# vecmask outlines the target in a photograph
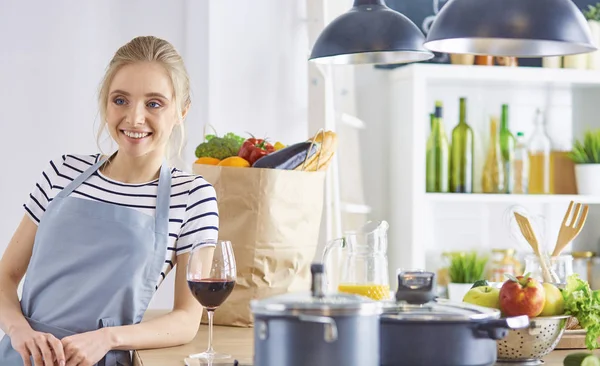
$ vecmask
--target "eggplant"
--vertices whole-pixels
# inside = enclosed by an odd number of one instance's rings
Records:
[[[251,167],[262,168],[281,169],[292,170],[296,168],[315,154],[319,148],[319,143],[309,141],[305,141],[291,145],[290,145],[282,149],[269,154],[262,157],[255,162]]]

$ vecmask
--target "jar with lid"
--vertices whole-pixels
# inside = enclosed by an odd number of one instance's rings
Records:
[[[492,255],[492,260],[489,268],[487,277],[489,282],[504,282],[506,279],[505,274],[516,276],[521,274],[521,264],[515,256],[515,249],[510,248],[504,249],[496,249],[491,249]]]
[[[562,284],[566,283],[567,277],[573,274],[573,257],[569,254],[565,254],[550,258],[550,271],[555,280]],[[542,273],[542,269],[537,255],[530,253],[525,256],[525,269],[523,273],[530,273],[530,276],[541,282],[544,281]]]
[[[578,274],[581,279],[585,281],[590,282],[592,278],[592,266],[593,262],[592,259],[595,255],[595,253],[588,251],[576,251],[571,253],[573,260],[573,271]]]

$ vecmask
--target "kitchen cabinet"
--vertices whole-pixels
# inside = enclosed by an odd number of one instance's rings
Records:
[[[570,150],[574,138],[581,138],[586,129],[600,127],[597,109],[600,98],[600,72],[592,70],[554,69],[547,68],[461,65],[415,63],[391,70],[362,68],[356,70],[358,108],[358,118],[375,122],[367,126],[372,136],[366,145],[379,147],[377,152],[364,151],[368,177],[365,186],[374,188],[367,192],[367,201],[372,207],[372,219],[386,219],[390,223],[388,252],[391,283],[396,283],[395,274],[398,268],[420,268],[435,271],[441,264],[442,251],[515,247],[520,255],[530,250],[511,235],[507,222],[509,209],[518,204],[545,223],[542,232],[545,245],[554,246],[559,227],[570,200],[591,204],[586,226],[569,249],[597,251],[600,226],[593,223],[600,218],[600,197],[573,195],[535,195],[481,194],[481,176],[489,135],[490,115],[500,116],[502,103],[509,104],[509,127],[512,132],[523,131],[527,139],[533,131],[536,108],[540,108],[546,119],[546,128],[555,148],[562,151]],[[441,100],[447,137],[458,123],[459,97],[467,97],[467,121],[475,133],[474,194],[446,193],[425,193],[425,155],[430,126],[429,114],[433,112],[435,101]]]

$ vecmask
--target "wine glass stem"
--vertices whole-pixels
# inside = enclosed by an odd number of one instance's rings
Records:
[[[211,354],[214,353],[213,346],[213,319],[214,309],[207,309],[207,313],[209,325],[209,335],[208,348],[206,352]]]

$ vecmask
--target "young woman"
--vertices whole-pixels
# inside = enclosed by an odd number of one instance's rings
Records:
[[[190,105],[189,80],[183,61],[171,44],[155,37],[137,37],[119,49],[110,63],[99,92],[101,131],[105,127],[119,148],[111,155],[66,155],[51,161],[43,172],[24,206],[25,213],[0,262],[0,328],[7,334],[0,342],[0,366],[46,366],[131,365],[129,350],[175,346],[192,341],[201,319],[202,308],[189,291],[186,280],[186,265],[192,245],[218,236],[218,212],[214,188],[201,177],[188,174],[168,166],[165,155],[175,147],[170,142],[172,137],[183,136],[183,121]],[[164,316],[140,323],[153,294],[177,262],[173,311]],[[26,273],[21,301],[17,297],[17,286]]]

